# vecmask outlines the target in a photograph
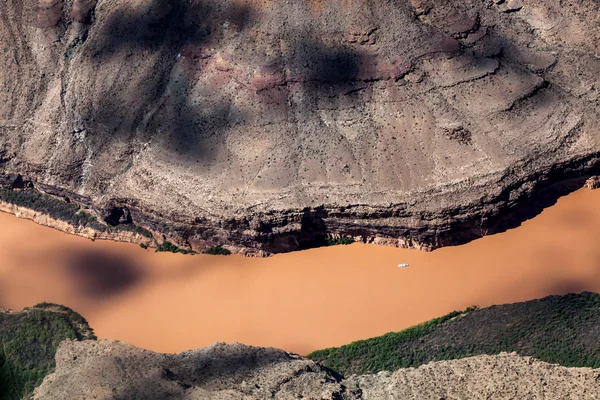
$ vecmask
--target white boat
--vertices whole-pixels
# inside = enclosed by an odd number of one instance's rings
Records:
[[[405,268],[409,266],[409,264],[398,264],[398,268]]]

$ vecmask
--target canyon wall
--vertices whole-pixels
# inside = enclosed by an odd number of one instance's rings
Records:
[[[459,1],[413,0],[384,1],[334,0],[7,0],[0,2],[0,174],[20,174],[39,191],[77,203],[104,219],[115,213],[128,213],[132,222],[184,247],[200,251],[219,244],[248,255],[264,255],[322,244],[326,236],[346,236],[367,242],[427,249],[463,242],[514,226],[583,183],[599,169],[599,139],[600,4],[596,1],[475,0]]]

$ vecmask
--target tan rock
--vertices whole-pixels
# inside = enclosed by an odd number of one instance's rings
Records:
[[[596,189],[600,188],[600,176],[593,176],[588,179],[585,184],[585,187],[589,189]]]
[[[239,344],[229,345],[218,343],[206,348],[178,354],[158,354],[115,341],[91,341],[75,342],[67,340],[61,343],[56,355],[56,368],[35,391],[34,398],[42,400],[87,399],[187,399],[191,400],[266,399],[345,399],[349,400],[412,399],[529,399],[566,399],[591,400],[600,398],[600,370],[587,368],[567,368],[512,354],[486,355],[456,360],[431,363],[420,367],[369,375],[351,376],[341,380],[310,360],[275,349],[250,347]]]
[[[551,171],[567,171],[558,180],[581,176],[599,163],[600,131],[597,45],[600,41],[596,5],[590,0],[568,3],[552,0],[468,1],[403,0],[359,2],[310,1],[164,0],[12,0],[0,2],[0,142],[0,173],[21,173],[43,191],[57,191],[105,210],[116,200],[130,211],[133,220],[184,247],[187,239],[218,242],[252,254],[294,250],[330,233],[354,237],[391,239],[387,243],[422,243],[432,247],[463,242],[514,225],[537,210],[528,210],[536,193],[523,189]],[[448,127],[461,127],[469,136],[448,134]],[[532,186],[538,191],[552,182]]]

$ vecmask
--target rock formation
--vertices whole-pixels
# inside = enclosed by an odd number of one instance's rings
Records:
[[[600,176],[592,176],[586,181],[585,186],[589,189],[595,190],[596,189],[600,188]]]
[[[275,349],[250,347],[238,344],[230,345],[218,343],[206,348],[178,354],[157,354],[118,342],[104,340],[79,342],[69,341],[62,342],[56,354],[56,371],[48,376],[36,390],[34,398],[46,400],[59,399],[200,399],[204,400],[249,399],[345,399],[350,400],[385,399],[482,399],[527,398],[557,399],[562,398],[597,399],[600,392],[600,370],[587,368],[568,368],[541,362],[531,358],[505,353],[495,356],[480,356],[457,360],[432,363],[424,366],[373,375],[350,376],[343,379],[309,360]]]
[[[120,222],[122,216],[180,245],[200,250],[219,244],[241,253],[262,254],[292,250],[317,244],[327,235],[348,236],[369,242],[426,248],[459,243],[513,226],[584,182],[599,167],[599,41],[599,1],[475,0],[404,0],[392,1],[288,0],[4,0],[0,4],[0,173],[22,175],[41,191],[86,206],[105,219]]]

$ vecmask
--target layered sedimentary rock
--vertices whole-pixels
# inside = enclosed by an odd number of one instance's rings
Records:
[[[258,348],[239,345],[216,344],[206,348],[174,355],[158,354],[114,341],[82,342],[65,341],[60,345],[56,357],[56,371],[46,377],[35,393],[35,399],[212,399],[295,399],[299,398],[363,400],[370,399],[477,399],[532,398],[555,399],[564,398],[597,399],[600,392],[600,371],[588,368],[567,368],[538,361],[531,358],[505,353],[495,356],[480,356],[457,360],[433,363],[419,367],[371,375],[351,376],[344,379],[309,360],[273,348]]]
[[[410,0],[387,1],[329,0],[7,0],[0,2],[0,172],[25,176],[38,189],[84,205],[103,217],[126,210],[133,222],[180,244],[201,250],[219,243],[248,254],[268,254],[318,244],[327,234],[349,236],[369,242],[426,248],[459,243],[514,225],[577,186],[598,170],[600,129],[598,73],[600,66],[598,18],[600,5],[597,1],[473,0],[462,1]]]

